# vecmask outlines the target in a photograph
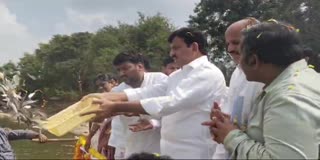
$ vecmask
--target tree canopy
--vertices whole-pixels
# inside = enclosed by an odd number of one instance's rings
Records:
[[[47,97],[62,97],[68,99],[78,99],[82,95],[95,91],[93,80],[100,73],[114,73],[115,71],[112,65],[112,61],[115,55],[123,51],[130,51],[144,54],[150,61],[151,67],[153,71],[159,71],[162,59],[168,55],[169,49],[167,38],[175,28],[168,19],[160,14],[152,16],[147,16],[138,12],[139,18],[134,24],[128,24],[119,22],[116,26],[107,25],[95,32],[96,33],[82,32],[74,33],[70,35],[54,35],[48,43],[40,43],[37,49],[32,53],[26,53],[20,60],[18,64],[10,62],[0,67],[0,71],[6,73],[10,78],[10,74],[20,73],[23,86],[30,92],[39,89],[43,91]],[[201,0],[196,6],[193,14],[190,12],[189,26],[194,27],[207,34],[209,43],[209,57],[224,73],[228,82],[234,68],[233,64],[225,49],[224,33],[228,25],[236,21],[248,17],[254,17],[262,21],[264,21],[272,18],[290,23],[299,28],[302,35],[303,43],[318,53],[320,52],[320,36],[320,25],[318,21],[320,18],[320,0]]]
[[[233,68],[230,64],[231,58],[226,54],[224,38],[224,32],[229,25],[234,22],[247,17],[254,17],[262,21],[264,21],[272,18],[290,23],[299,28],[302,36],[302,39],[305,45],[312,48],[315,52],[320,53],[320,46],[318,45],[320,41],[319,35],[320,31],[320,27],[318,21],[320,18],[320,0],[201,0],[196,6],[194,10],[194,15],[190,15],[189,25],[205,32],[209,38],[210,53],[212,61],[218,65],[225,73],[228,80],[230,78]]]
[[[146,16],[139,12],[139,19],[132,25],[120,23],[116,26],[105,26],[94,33],[84,32],[74,33],[70,35],[54,35],[48,43],[41,43],[34,53],[26,53],[17,65],[11,62],[6,64],[0,68],[8,73],[15,71],[20,71],[21,77],[24,81],[25,89],[32,91],[38,89],[42,90],[47,97],[62,97],[66,99],[78,99],[82,95],[90,92],[94,92],[95,88],[93,80],[100,73],[114,73],[112,62],[115,55],[123,51],[127,51],[144,54],[150,61],[153,70],[159,70],[163,58],[167,55],[169,50],[167,40],[168,35],[173,31],[174,27],[169,22],[167,18],[159,14],[152,16]]]

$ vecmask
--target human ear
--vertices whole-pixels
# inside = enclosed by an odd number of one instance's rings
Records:
[[[192,50],[194,51],[198,51],[199,50],[199,46],[197,42],[193,42],[191,45]]]

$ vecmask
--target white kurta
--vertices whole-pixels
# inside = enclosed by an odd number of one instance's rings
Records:
[[[231,115],[232,120],[236,119],[240,127],[244,125],[245,127],[248,123],[248,118],[253,106],[253,104],[256,98],[262,91],[262,89],[264,85],[263,83],[255,82],[248,82],[244,73],[241,69],[242,68],[237,67],[233,73],[230,81],[229,94],[229,99],[227,105],[228,110]]]
[[[120,158],[124,158],[129,156],[133,153],[145,152],[154,153],[160,153],[160,128],[138,132],[133,132],[128,129],[128,125],[137,123],[140,118],[151,120],[151,117],[147,115],[140,115],[140,117],[127,117],[120,115],[122,116],[117,116],[113,118],[112,125],[112,130],[109,142],[109,145],[116,147],[116,150],[125,150],[125,157],[117,157]],[[144,79],[141,85],[141,87],[151,86],[166,80],[167,76],[159,72],[149,72],[144,74]],[[126,83],[122,83],[117,87],[116,87],[111,91],[116,92],[124,91],[124,89],[131,88],[130,86],[125,84]]]
[[[248,117],[254,102],[254,101],[259,94],[262,90],[264,84],[257,82],[248,82],[244,73],[238,65],[232,74],[228,91],[228,95],[223,106],[222,107],[222,111],[231,115],[232,120],[236,119],[239,125],[239,127],[244,126],[246,126],[248,122]],[[224,159],[228,158],[229,155],[226,151],[223,145],[219,145],[213,157],[213,159]]]
[[[161,135],[161,154],[170,156],[175,159],[208,159],[212,157],[214,150],[214,142],[212,141],[208,127],[202,126],[201,123],[210,119],[210,113],[213,101],[219,101],[225,94],[226,89],[225,80],[223,74],[216,66],[209,62],[206,56],[203,56],[186,65],[181,69],[171,74],[166,82],[150,87],[126,90],[125,91],[130,101],[141,99],[141,103],[146,112],[154,116],[162,116]]]

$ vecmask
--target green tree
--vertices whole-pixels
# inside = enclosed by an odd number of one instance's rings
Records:
[[[225,46],[224,37],[224,33],[227,27],[232,23],[243,18],[248,17],[255,17],[258,11],[258,6],[265,1],[259,0],[256,1],[248,0],[202,0],[196,6],[194,10],[195,15],[190,16],[189,24],[193,27],[197,28],[207,34],[209,39],[208,43],[210,48],[209,53],[210,59],[222,70],[225,75],[227,80],[230,78],[233,69],[232,64],[231,57],[226,53]]]
[[[6,63],[2,66],[0,68],[0,72],[4,73],[5,75],[11,78],[12,78],[12,76],[16,74],[18,72],[18,68],[16,64],[11,61],[7,63]]]
[[[26,54],[21,60],[19,64],[23,76],[26,80],[27,88],[32,89],[40,89],[46,92],[48,96],[55,96],[58,94],[64,96],[64,94],[72,98],[76,98],[78,94],[80,94],[82,90],[82,86],[80,83],[87,72],[86,58],[91,40],[92,34],[85,32],[83,33],[75,33],[70,36],[64,35],[56,35],[50,40],[48,44],[40,44],[38,49],[36,49],[34,54]]]
[[[209,40],[210,52],[209,52],[211,60],[223,70],[228,81],[234,68],[230,66],[231,59],[226,53],[224,39],[224,33],[227,27],[232,23],[246,17],[254,17],[263,21],[273,18],[291,23],[301,30],[303,42],[314,49],[315,51],[319,52],[319,38],[320,27],[318,21],[320,18],[320,0],[240,0],[202,0],[197,5],[194,10],[195,15],[190,16],[189,25],[203,31],[208,34]]]
[[[29,91],[33,91],[42,88],[44,78],[42,74],[43,69],[42,64],[39,58],[34,54],[32,54],[26,53],[23,58],[21,58],[19,63],[18,66],[20,70],[21,74],[21,79],[25,80],[24,81],[25,89]]]
[[[145,16],[141,13],[137,13],[139,14],[139,19],[134,29],[131,33],[129,38],[131,42],[132,49],[136,52],[142,53],[148,57],[151,63],[151,67],[155,70],[160,68],[163,57],[168,56],[169,52],[169,47],[167,39],[170,34],[174,29],[173,25],[169,23],[169,20],[165,17],[158,13],[157,15],[151,17]]]
[[[69,35],[54,35],[48,43],[39,44],[39,48],[30,54],[25,54],[19,63],[18,67],[25,82],[26,88],[29,90],[42,89],[47,97],[62,97],[66,99],[78,99],[81,95],[95,91],[93,80],[98,73],[115,73],[112,63],[115,55],[123,51],[127,51],[138,52],[143,54],[150,58],[151,63],[155,69],[159,69],[163,55],[167,55],[169,50],[168,48],[167,37],[173,29],[173,27],[166,18],[159,14],[152,16],[145,16],[139,12],[139,18],[136,23],[132,25],[120,23],[116,26],[106,26],[100,29],[95,33],[82,32]]]

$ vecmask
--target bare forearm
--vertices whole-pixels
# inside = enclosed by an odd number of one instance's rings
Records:
[[[123,102],[128,101],[128,97],[127,96],[124,92],[119,92],[121,93],[112,93],[113,97],[112,98],[113,101],[117,101],[117,102],[121,101],[125,101]]]
[[[139,101],[134,101],[136,102],[114,102],[113,108],[113,112],[115,113],[122,112],[137,113],[140,114],[148,114],[144,109]]]

